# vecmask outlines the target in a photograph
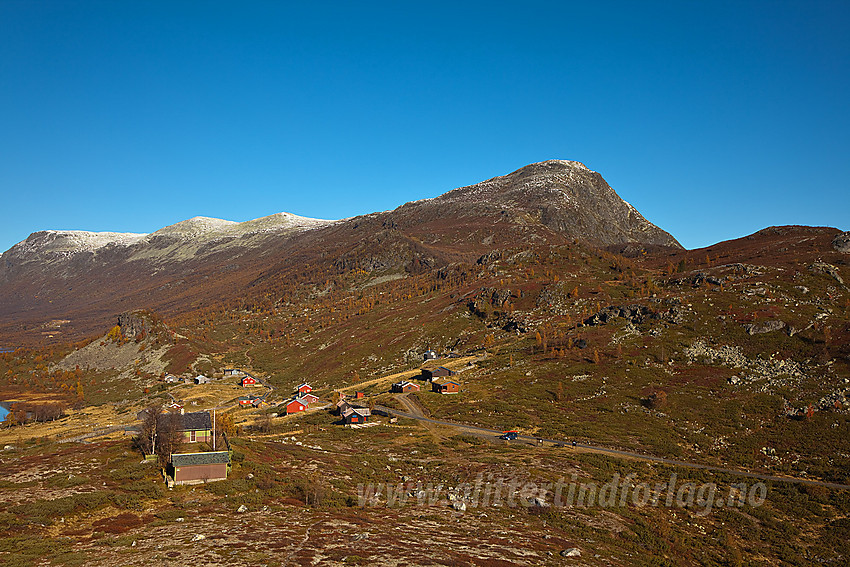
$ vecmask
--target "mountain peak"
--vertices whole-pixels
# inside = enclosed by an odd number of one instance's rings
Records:
[[[604,245],[631,243],[653,244],[682,248],[671,235],[648,221],[631,205],[622,199],[597,172],[591,170],[581,162],[568,160],[549,160],[527,165],[513,172],[472,185],[455,189],[433,199],[416,203],[417,207],[436,205],[469,211],[499,209],[526,214],[549,228],[573,238],[578,238]]]

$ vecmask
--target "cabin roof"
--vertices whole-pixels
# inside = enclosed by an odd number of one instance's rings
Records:
[[[179,418],[178,425],[180,431],[201,430],[207,430],[212,429],[210,413],[202,411],[180,414],[159,414],[157,418],[158,420],[163,420],[170,415],[175,415]]]
[[[173,467],[196,465],[225,464],[230,462],[230,457],[228,451],[220,451],[216,452],[187,453],[177,454],[172,454],[171,459]]]
[[[343,412],[343,417],[347,417],[355,413],[361,416],[366,417],[371,416],[371,411],[367,408],[352,408],[350,407]]]

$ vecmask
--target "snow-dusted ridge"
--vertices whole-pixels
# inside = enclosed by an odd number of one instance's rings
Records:
[[[241,222],[198,216],[163,228],[151,234],[150,237],[164,236],[190,239],[202,236],[215,237],[236,237],[270,231],[314,228],[327,225],[337,221],[303,217],[286,212],[282,212],[268,216]]]
[[[98,232],[74,230],[48,230],[36,232],[1,255],[7,261],[18,262],[32,260],[36,257],[57,259],[70,257],[82,253],[97,253],[104,250],[131,247],[136,251],[132,256],[154,257],[158,253],[142,251],[149,243],[173,242],[172,247],[187,247],[193,250],[183,250],[192,256],[203,243],[221,240],[228,240],[258,234],[276,232],[297,232],[322,227],[338,221],[302,217],[290,213],[282,212],[268,216],[242,222],[199,216],[173,224],[148,234],[140,233]]]
[[[60,255],[69,253],[84,252],[93,252],[108,245],[121,246],[128,246],[140,242],[149,235],[136,233],[98,232],[71,230],[48,230],[34,233],[24,241],[14,246],[12,250],[18,248],[22,250],[38,250]]]

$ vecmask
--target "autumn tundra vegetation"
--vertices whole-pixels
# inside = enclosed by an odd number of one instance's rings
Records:
[[[850,556],[850,318],[848,256],[833,244],[841,232],[831,228],[777,227],[698,250],[684,250],[668,235],[652,232],[655,243],[610,235],[622,219],[615,210],[597,240],[579,235],[560,206],[538,207],[540,195],[525,196],[539,172],[533,168],[435,199],[266,241],[263,247],[230,258],[229,250],[193,261],[192,273],[161,269],[141,290],[134,281],[115,294],[136,299],[142,311],[82,306],[60,334],[44,339],[38,326],[17,326],[14,352],[0,354],[0,401],[52,407],[39,412],[18,406],[0,432],[0,560],[10,564],[143,565],[158,562],[252,565],[345,563],[495,565],[773,565],[844,564]],[[171,455],[212,452],[212,443],[188,441],[174,432],[180,411],[215,415],[214,433],[227,437],[228,478],[169,488],[164,477]],[[405,381],[424,386],[425,371],[449,367],[459,393],[443,396],[428,387],[393,393],[392,386]],[[346,428],[335,410],[340,400],[370,410],[369,428]],[[246,391],[227,369],[242,369],[261,379],[258,407],[237,404]],[[285,405],[305,381],[319,400],[305,411],[286,415]],[[576,487],[571,506],[555,506],[557,486]],[[576,176],[598,184],[598,178],[571,165]],[[517,439],[499,439],[505,431],[517,431]],[[210,383],[193,383],[202,373]]]

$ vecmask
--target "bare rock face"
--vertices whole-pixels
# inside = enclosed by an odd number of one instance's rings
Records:
[[[833,246],[837,251],[850,254],[850,231],[846,231],[848,232],[843,232],[836,235],[832,242]]]
[[[151,314],[137,309],[136,311],[126,312],[119,315],[117,321],[118,326],[121,328],[122,334],[126,337],[148,336],[159,330],[165,326]]]

